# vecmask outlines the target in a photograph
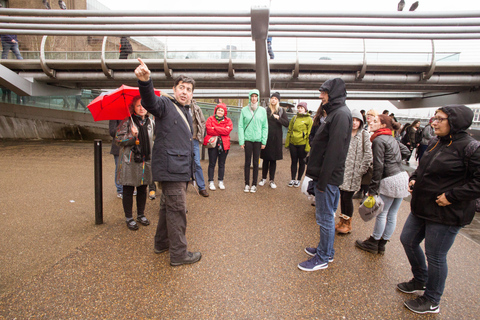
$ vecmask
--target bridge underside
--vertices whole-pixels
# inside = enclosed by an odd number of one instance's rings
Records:
[[[0,33],[15,32],[19,34],[29,34],[44,35],[40,59],[12,60],[1,60],[0,85],[22,95],[54,95],[63,90],[66,94],[76,92],[80,89],[109,89],[118,87],[123,84],[137,86],[133,70],[139,65],[136,60],[105,59],[105,53],[102,47],[102,58],[95,60],[45,60],[44,45],[47,35],[82,35],[87,32],[105,36],[104,41],[108,35],[140,35],[145,32],[132,22],[132,29],[117,30],[116,23],[130,24],[122,17],[154,16],[157,22],[179,16],[204,17],[221,30],[230,27],[224,19],[215,23],[215,19],[234,16],[231,23],[237,28],[230,31],[231,36],[250,36],[255,43],[255,58],[250,60],[232,59],[231,55],[224,59],[145,59],[157,88],[170,89],[175,77],[181,74],[192,76],[196,82],[195,97],[200,98],[245,98],[249,89],[258,88],[262,98],[269,97],[272,91],[280,91],[282,98],[310,99],[318,97],[318,88],[327,79],[338,77],[346,82],[349,99],[389,100],[398,108],[436,107],[446,102],[467,104],[480,103],[480,62],[468,63],[435,60],[434,39],[463,38],[480,39],[480,13],[441,15],[385,14],[366,16],[346,14],[282,13],[270,13],[269,8],[259,7],[248,13],[175,13],[171,12],[149,13],[102,12],[77,10],[73,11],[49,10],[48,14],[60,18],[47,18],[44,10],[0,9],[11,16],[0,17]],[[266,44],[267,35],[277,37],[314,37],[377,38],[430,39],[432,43],[431,61],[423,63],[395,63],[367,62],[365,51],[363,61],[355,62],[327,60],[306,60],[297,58],[292,60],[282,59],[272,60],[268,59]],[[344,30],[351,28],[351,33],[326,32],[330,26],[320,33],[305,34],[315,28],[318,32],[320,21],[337,16],[341,25],[343,19],[352,17],[357,20],[345,20]],[[51,23],[53,19],[59,23],[81,22],[86,31],[70,31],[47,28],[41,30],[41,25]],[[364,33],[352,24],[359,24],[359,18],[368,18],[368,25],[374,25],[377,18],[383,19],[378,30],[365,29]],[[100,28],[94,17],[105,16],[102,27],[111,15],[120,19],[109,22],[113,25],[110,29]],[[396,21],[395,26],[404,28],[387,35],[383,33],[389,22],[385,22],[385,17]],[[291,18],[317,18],[300,26],[296,23],[283,21],[284,17]],[[181,36],[194,36],[204,24],[184,26],[192,29]],[[32,24],[15,24],[24,17],[32,19]],[[432,26],[442,27],[442,32],[428,33]],[[235,34],[242,25],[243,20],[246,32]],[[404,26],[414,26],[419,24],[405,34]],[[159,29],[150,33],[163,35],[165,31]],[[463,26],[462,21],[471,29],[457,29]],[[423,24],[414,22],[420,19],[426,19]],[[15,16],[24,16],[15,20]],[[208,36],[205,30],[202,36]],[[449,25],[449,18],[454,18]]]

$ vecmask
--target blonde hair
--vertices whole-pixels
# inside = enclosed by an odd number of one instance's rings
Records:
[[[379,115],[377,111],[375,109],[371,109],[367,111],[366,114],[366,115],[369,114],[369,113],[375,115],[373,116],[377,116]]]
[[[280,104],[279,102],[275,105],[277,106],[273,106],[271,102],[271,101],[270,99],[269,107],[272,113],[273,114],[278,111],[278,108],[280,108]]]

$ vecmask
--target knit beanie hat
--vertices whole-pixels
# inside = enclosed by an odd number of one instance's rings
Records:
[[[270,98],[275,97],[279,100],[280,100],[280,93],[278,92],[276,92],[272,94],[271,96],[272,97]]]

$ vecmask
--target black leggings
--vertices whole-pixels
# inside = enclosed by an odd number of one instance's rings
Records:
[[[261,148],[261,142],[256,142],[246,141],[244,146],[245,150],[245,159],[244,170],[245,184],[249,186],[250,178],[250,165],[253,154],[253,176],[252,185],[257,185],[258,178],[259,160]]]
[[[267,177],[267,173],[269,173],[270,181],[274,181],[276,169],[276,160],[263,160],[262,173],[262,179],[266,179]]]
[[[305,170],[305,159],[307,155],[307,153],[305,150],[305,145],[290,145],[289,147],[291,158],[291,179],[295,181],[295,177],[297,174],[297,162],[298,164],[298,175],[296,180],[301,180],[302,177]]]
[[[129,186],[123,185],[123,206],[126,219],[133,219],[132,213],[133,201],[133,194],[135,187],[133,186]],[[144,215],[145,208],[146,204],[147,192],[147,185],[137,186],[137,194],[136,198],[137,208],[137,217]]]
[[[353,202],[352,197],[353,199],[354,192],[340,190],[340,195],[341,213],[349,217],[352,217],[354,208],[353,206]]]

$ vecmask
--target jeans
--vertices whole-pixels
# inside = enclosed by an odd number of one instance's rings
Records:
[[[320,228],[320,240],[317,249],[317,255],[322,263],[328,263],[329,258],[334,258],[334,247],[333,249],[335,233],[335,213],[337,209],[340,195],[340,189],[336,186],[327,184],[327,186],[324,192],[319,191],[315,186],[316,217],[316,221]]]
[[[448,273],[447,254],[461,228],[460,226],[453,226],[445,225],[425,220],[417,217],[410,213],[401,233],[400,239],[408,259],[410,263],[412,272],[415,279],[420,282],[426,283],[426,289],[423,295],[438,305],[445,287],[445,283]],[[420,244],[425,238],[425,252],[428,263],[427,267],[425,256]]]
[[[297,179],[296,180],[301,180],[304,172],[305,170],[305,159],[307,155],[307,153],[305,150],[305,145],[290,145],[289,147],[291,158],[291,179],[295,181],[295,176],[297,175]],[[297,173],[297,162],[298,164],[298,176]]]
[[[245,150],[245,158],[244,171],[245,185],[250,185],[249,180],[250,182],[250,164],[252,160],[252,154],[253,156],[253,172],[252,185],[257,185],[258,178],[259,160],[261,148],[261,142],[256,142],[246,141],[244,146]]]
[[[195,176],[196,183],[200,191],[201,190],[205,190],[205,182],[200,162],[200,152],[199,141],[195,139],[193,140],[194,144],[194,160],[196,165]]]
[[[2,53],[2,59],[7,59],[8,54],[10,50],[13,52],[17,59],[23,59],[19,51],[18,44],[19,43],[4,42],[2,41],[3,52]]]
[[[117,194],[123,194],[123,185],[117,183],[118,161],[119,157],[118,155],[114,155],[115,167],[115,185],[117,190]]]
[[[397,213],[404,198],[393,198],[380,194],[380,196],[384,202],[384,207],[382,212],[377,216],[372,236],[375,240],[379,240],[383,238],[385,240],[390,240],[391,237],[396,227]]]
[[[214,176],[215,166],[218,158],[218,180],[220,181],[224,181],[225,165],[226,160],[229,150],[225,150],[220,153],[218,151],[218,147],[216,148],[209,148],[208,151],[209,158],[208,175],[208,181],[214,181]]]

